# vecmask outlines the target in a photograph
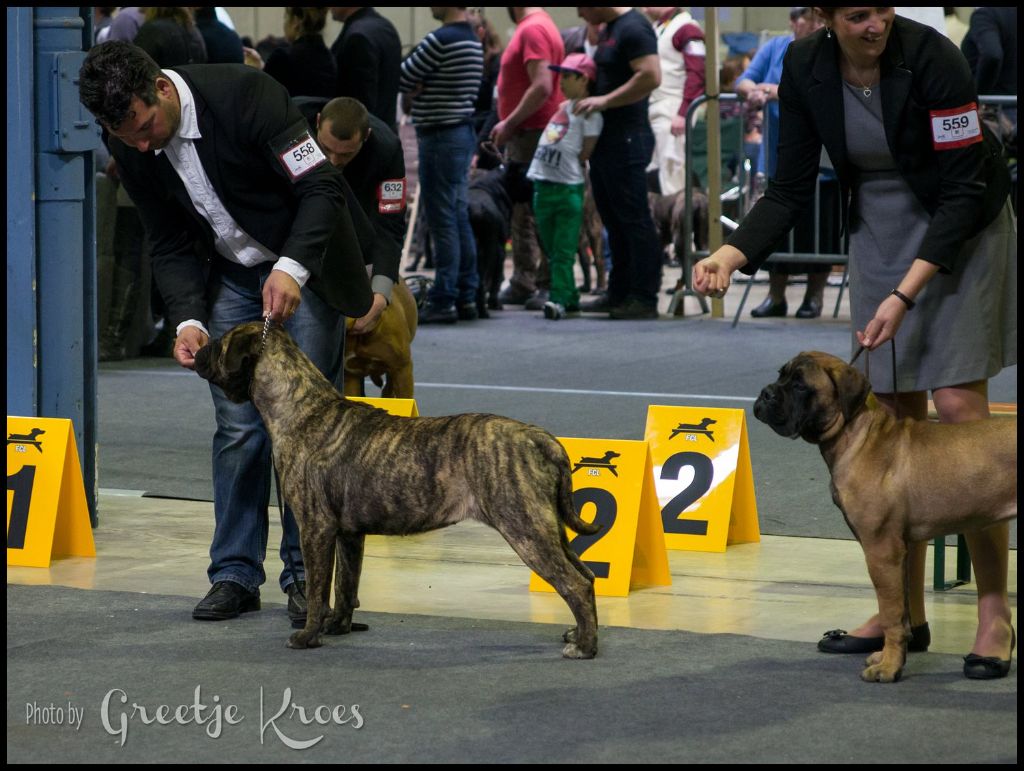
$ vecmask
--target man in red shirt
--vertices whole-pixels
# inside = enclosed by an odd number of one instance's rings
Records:
[[[526,175],[543,129],[564,98],[558,84],[558,76],[547,67],[564,59],[564,47],[558,27],[542,7],[509,7],[509,13],[517,28],[502,56],[497,87],[499,120],[490,135],[496,145],[505,147],[513,209],[511,226],[514,270],[508,286],[498,295],[501,302],[507,304],[526,304],[527,309],[541,310],[547,298],[549,279],[547,262],[539,245],[531,205],[532,189]]]

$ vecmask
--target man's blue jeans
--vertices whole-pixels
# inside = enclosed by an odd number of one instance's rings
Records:
[[[478,283],[475,242],[468,215],[468,173],[476,142],[471,123],[437,128],[421,127],[417,129],[421,199],[425,206],[436,271],[435,282],[428,295],[429,304],[438,309],[475,303]]]
[[[230,401],[219,387],[210,384],[218,424],[213,443],[213,474],[215,517],[215,530],[210,550],[211,562],[208,572],[211,583],[227,580],[240,584],[250,591],[256,591],[266,579],[263,563],[266,556],[268,533],[268,508],[271,480],[271,442],[259,414],[251,402],[236,404]],[[262,319],[262,287],[272,268],[272,262],[248,268],[217,258],[210,281],[210,307],[209,330],[213,338],[221,337],[237,324]],[[343,357],[345,318],[307,288],[303,288],[301,302],[295,315],[285,324],[285,328],[314,363],[332,382],[336,382]],[[305,580],[297,526],[290,508],[286,506],[280,555],[285,566],[279,579],[282,589],[292,582],[287,556],[290,552],[299,580]]]
[[[614,263],[609,278],[609,303],[614,307],[633,299],[656,308],[660,289],[662,257],[660,243],[651,215],[647,196],[646,169],[653,153],[654,141],[650,128],[627,132],[619,137],[602,133],[590,162],[590,176],[597,208],[607,232]]]

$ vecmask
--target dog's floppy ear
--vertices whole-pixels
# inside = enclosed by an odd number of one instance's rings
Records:
[[[856,414],[865,402],[871,390],[870,384],[866,376],[854,367],[844,363],[834,368],[828,368],[828,373],[834,384],[844,419],[848,421]]]
[[[243,372],[252,366],[252,362],[256,355],[262,338],[262,334],[253,334],[248,331],[237,330],[225,338],[224,371],[229,374],[235,374]]]

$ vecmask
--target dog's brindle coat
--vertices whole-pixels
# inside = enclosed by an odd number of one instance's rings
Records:
[[[871,655],[861,676],[867,681],[892,682],[900,677],[905,658],[910,625],[907,597],[908,545],[944,535],[978,529],[1017,517],[1017,424],[1015,416],[953,424],[940,424],[893,417],[875,398],[864,375],[835,356],[818,352],[802,352],[782,367],[778,381],[764,388],[755,404],[754,415],[782,436],[817,443],[831,473],[832,497],[863,549],[879,604],[879,619],[885,634],[884,650]]]
[[[271,327],[261,354],[262,322],[242,324],[206,346],[196,355],[196,372],[219,387],[236,403],[252,399],[270,434],[284,497],[292,507],[299,527],[306,574],[308,610],[305,628],[291,635],[288,645],[296,649],[321,645],[321,633],[344,634],[351,630],[366,534],[401,535],[426,532],[472,518],[489,525],[501,533],[524,562],[554,587],[571,608],[577,625],[565,633],[564,657],[592,658],[597,652],[597,618],[592,573],[569,548],[564,525],[589,535],[600,529],[581,520],[574,510],[568,456],[555,438],[542,429],[500,416],[471,414],[431,418],[401,418],[370,406],[344,399],[281,328]],[[328,616],[332,555],[337,552],[335,606]]]

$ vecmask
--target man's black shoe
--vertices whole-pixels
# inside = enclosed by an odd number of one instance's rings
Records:
[[[418,317],[418,324],[452,324],[458,322],[458,314],[454,305],[443,308],[439,308],[428,304],[425,308],[420,309]]]
[[[532,296],[525,301],[524,306],[524,310],[543,310],[545,303],[547,303],[549,299],[549,290],[545,289],[538,289]]]
[[[535,293],[533,292],[510,284],[499,291],[498,298],[499,302],[506,305],[522,305]]]
[[[198,603],[193,612],[193,618],[197,620],[225,620],[237,617],[242,613],[259,610],[261,606],[258,592],[250,592],[241,585],[232,581],[219,581],[214,585],[206,596]]]
[[[457,318],[461,321],[472,321],[480,318],[480,312],[475,302],[470,302],[458,306],[457,311]]]
[[[306,580],[300,580],[290,584],[285,588],[288,596],[287,612],[293,628],[301,628],[305,626],[307,617]]]
[[[611,302],[607,294],[600,294],[592,300],[580,302],[580,310],[586,312],[607,312],[611,310]]]
[[[638,320],[657,319],[659,315],[657,307],[634,299],[612,308],[609,313],[611,319],[620,320]]]

